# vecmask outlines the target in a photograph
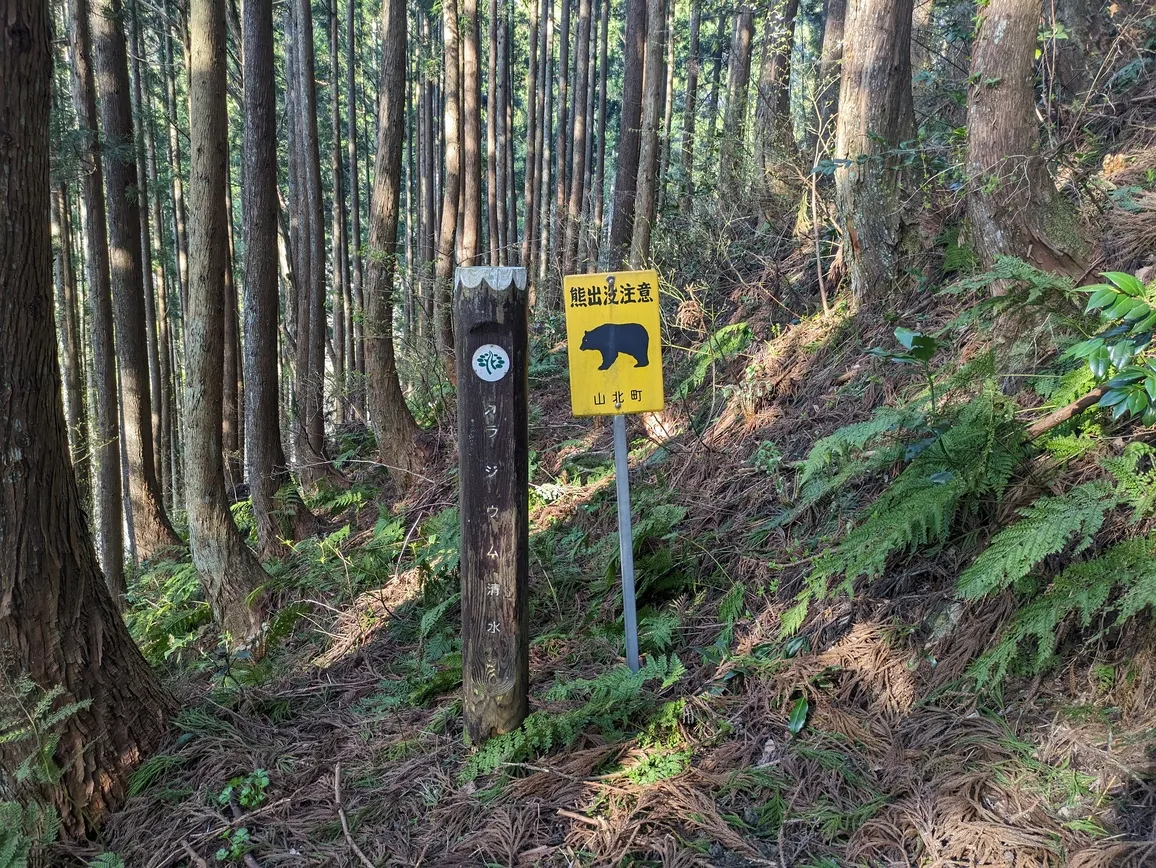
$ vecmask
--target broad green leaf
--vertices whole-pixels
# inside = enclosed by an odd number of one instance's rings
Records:
[[[1102,315],[1106,318],[1114,320],[1119,319],[1129,312],[1136,303],[1137,300],[1127,296],[1122,296],[1109,308],[1103,311]]]
[[[1121,272],[1108,272],[1101,275],[1117,286],[1124,292],[1129,295],[1135,297],[1141,296],[1144,291],[1144,284],[1133,275]]]
[[[1101,407],[1113,407],[1127,400],[1128,395],[1126,391],[1118,389],[1114,389],[1107,392],[1101,397],[1097,405]]]
[[[797,736],[804,728],[809,711],[809,704],[805,697],[800,697],[795,704],[791,712],[788,723],[788,730],[792,735]]]
[[[906,349],[911,350],[915,340],[922,336],[919,332],[903,327],[899,327],[895,329],[894,334],[898,342]]]
[[[1118,298],[1119,293],[1114,287],[1103,286],[1096,289],[1089,300],[1085,311],[1089,313],[1112,303]]]
[[[1141,389],[1138,389],[1131,392],[1126,404],[1128,412],[1133,415],[1138,415],[1147,409],[1149,402],[1146,392]]]

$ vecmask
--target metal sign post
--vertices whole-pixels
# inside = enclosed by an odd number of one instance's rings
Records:
[[[613,430],[621,574],[622,574],[626,655],[628,665],[632,672],[639,672],[639,661],[635,583],[633,555],[632,515],[630,497],[628,455],[626,435],[625,416],[620,414],[613,417]]]
[[[612,415],[621,567],[622,571],[626,658],[631,671],[639,671],[639,657],[625,414],[658,411],[664,408],[658,276],[654,270],[565,276],[563,288],[566,318],[572,409],[574,416]]]

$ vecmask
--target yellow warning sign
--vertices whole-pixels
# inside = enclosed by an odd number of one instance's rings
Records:
[[[578,416],[622,414],[661,410],[664,406],[657,272],[652,270],[566,276],[563,283],[573,415]]]

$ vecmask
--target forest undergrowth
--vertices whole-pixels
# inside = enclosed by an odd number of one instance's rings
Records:
[[[1139,866],[1156,864],[1156,658],[1151,613],[1156,600],[1156,464],[1146,355],[1156,304],[1145,282],[1114,272],[1092,293],[1009,259],[978,275],[949,226],[898,310],[858,314],[840,300],[827,315],[797,305],[814,252],[761,236],[758,250],[781,249],[776,258],[730,251],[743,266],[711,284],[718,260],[679,255],[678,227],[655,239],[656,258],[668,257],[667,411],[630,422],[642,667],[635,676],[623,664],[610,424],[571,419],[559,322],[535,324],[531,365],[531,715],[518,731],[472,747],[462,734],[456,469],[444,463],[400,498],[362,432],[350,427],[333,444],[353,485],[308,496],[327,528],[269,567],[275,609],[260,660],[219,652],[210,613],[189,563],[154,563],[131,584],[129,624],[149,659],[165,673],[182,703],[170,745],[135,772],[129,803],[108,821],[100,843],[57,847],[61,863],[105,866],[656,865],[892,866]],[[1101,269],[1137,267],[1153,213],[1124,207],[1109,211]],[[1152,150],[1140,133],[1100,175],[1118,189],[1143,175]],[[419,414],[451,441],[452,399],[442,387]],[[1099,385],[1099,405],[1040,430],[1040,422]],[[244,501],[233,508],[240,526],[251,524]]]
[[[1089,415],[1055,428],[1040,445],[1026,441],[1025,420],[1080,389],[1087,377],[1052,356],[1010,396],[973,309],[958,293],[927,294],[907,320],[934,354],[897,380],[895,324],[838,311],[781,328],[729,322],[699,339],[669,369],[669,411],[631,427],[643,671],[633,676],[623,665],[609,425],[569,419],[561,351],[543,334],[532,368],[531,716],[520,730],[475,749],[465,743],[460,720],[456,510],[452,467],[396,503],[382,474],[358,471],[354,487],[313,497],[329,528],[272,569],[278,606],[260,663],[213,652],[211,621],[189,564],[159,563],[137,579],[130,623],[152,661],[169,672],[183,700],[173,743],[136,772],[130,803],[106,825],[103,863],[153,867],[184,865],[895,865],[1141,865],[1153,857],[1152,697],[1156,667],[1149,618],[1114,619],[1121,598],[1111,583],[1041,629],[1030,615],[1090,553],[1139,544],[1130,562],[1152,592],[1150,494],[1132,497],[1128,484],[1153,471],[1152,450],[1134,430]],[[1033,550],[996,544],[1016,527],[1018,510]],[[1052,280],[1038,290],[1065,298]]]

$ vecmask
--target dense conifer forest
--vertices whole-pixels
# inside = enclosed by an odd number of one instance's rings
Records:
[[[0,1],[0,867],[653,866],[1140,868],[1156,864],[1156,6],[1143,0],[148,0]],[[663,374],[663,408],[632,413],[652,392],[614,392],[615,417],[582,415],[570,383],[598,350],[597,368]],[[574,331],[576,315],[653,302],[655,321]],[[634,534],[620,549],[620,513]]]

